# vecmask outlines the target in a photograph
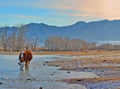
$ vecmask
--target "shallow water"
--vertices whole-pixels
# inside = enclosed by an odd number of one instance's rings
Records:
[[[85,86],[78,84],[69,84],[62,82],[57,81],[57,80],[64,79],[72,78],[91,77],[95,77],[96,75],[92,73],[88,72],[75,72],[71,71],[70,73],[67,73],[67,71],[58,70],[59,67],[48,66],[44,64],[46,61],[59,60],[63,60],[71,58],[72,56],[53,55],[39,55],[34,56],[33,60],[31,62],[30,67],[30,71],[22,72],[19,71],[18,58],[18,56],[8,55],[0,55],[0,82],[2,82],[1,86],[0,84],[0,89],[40,89],[38,88],[43,87],[43,89],[86,89]]]

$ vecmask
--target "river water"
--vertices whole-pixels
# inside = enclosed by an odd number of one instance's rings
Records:
[[[35,55],[32,60],[30,66],[30,71],[26,71],[20,72],[19,70],[18,59],[18,55],[0,55],[0,82],[3,84],[0,84],[0,89],[40,89],[38,88],[42,87],[42,89],[86,89],[86,87],[80,84],[71,84],[63,82],[58,81],[58,80],[72,78],[82,78],[89,77],[93,77],[97,76],[93,73],[87,72],[78,72],[72,71],[69,73],[66,72],[68,71],[58,70],[59,67],[50,66],[43,64],[47,61],[60,60],[67,60],[71,58],[73,58],[73,56],[54,55]]]

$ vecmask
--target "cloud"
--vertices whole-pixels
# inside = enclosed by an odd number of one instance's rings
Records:
[[[11,15],[18,18],[21,18],[25,19],[23,18],[30,19],[39,19],[40,17],[39,16],[35,16],[23,15]]]
[[[29,19],[40,19],[40,17],[38,16],[32,16],[28,15],[16,14],[1,14],[0,16],[5,17],[12,17],[16,18]]]
[[[65,15],[74,16],[78,16],[76,17],[81,16],[79,17],[84,16],[82,17],[87,16],[91,16],[100,18],[109,19],[120,19],[120,4],[119,6],[120,0],[34,0],[28,1],[30,0],[23,1],[25,0],[18,1],[14,0],[10,0],[10,1],[14,1],[14,3],[12,2],[11,4],[10,2],[3,4],[0,5],[1,6],[5,5],[6,6],[14,6],[30,8],[35,8],[40,9],[42,8],[51,10],[55,10],[56,13]],[[17,17],[26,18],[35,18],[37,17],[23,16],[19,16]],[[71,10],[74,12],[67,12],[67,10]]]
[[[33,7],[40,8],[45,8],[54,9],[58,10],[58,12],[61,10],[63,10],[63,13],[71,16],[92,16],[101,18],[110,19],[120,19],[120,4],[119,6],[120,0],[68,0],[70,1],[66,0],[44,0],[42,3],[38,2],[33,4]],[[72,13],[64,12],[66,10],[71,10],[76,11]]]

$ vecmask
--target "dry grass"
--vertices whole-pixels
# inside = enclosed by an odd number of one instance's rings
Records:
[[[43,55],[52,54],[50,55],[54,54],[58,54],[61,55],[59,54],[64,55],[103,55],[112,54],[116,54],[120,53],[120,51],[107,51],[103,50],[99,51],[96,50],[92,51],[85,52],[75,51],[60,51],[56,52],[52,51],[45,51],[37,52],[33,52],[34,55]],[[3,55],[8,54],[17,54],[20,52],[0,52],[0,54],[5,54]]]

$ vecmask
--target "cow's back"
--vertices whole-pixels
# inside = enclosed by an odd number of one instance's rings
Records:
[[[32,57],[32,52],[29,50],[25,50],[25,59],[31,61],[33,56]]]

